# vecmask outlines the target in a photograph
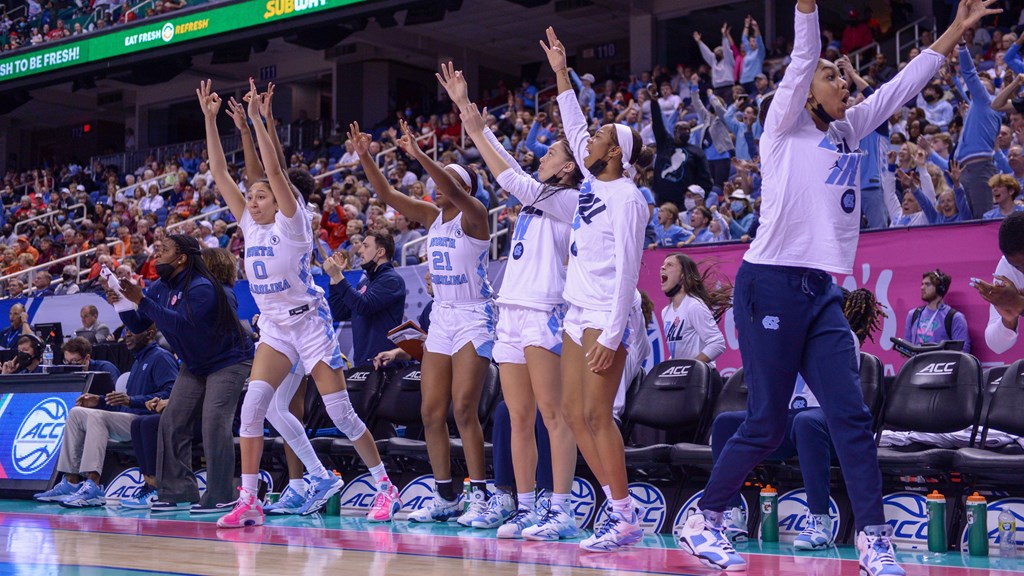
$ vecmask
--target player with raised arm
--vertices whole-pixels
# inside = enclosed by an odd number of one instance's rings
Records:
[[[850,92],[836,64],[819,58],[821,48],[816,0],[798,0],[795,16],[795,38],[791,61],[775,94],[763,103],[764,131],[760,145],[763,181],[760,227],[735,279],[734,311],[749,398],[746,421],[725,445],[700,502],[701,513],[688,518],[679,536],[681,546],[709,566],[732,571],[746,570],[746,561],[734,551],[723,530],[723,514],[740,489],[749,472],[783,442],[789,401],[799,373],[821,403],[843,472],[854,513],[861,573],[867,576],[904,575],[893,554],[892,527],[885,522],[882,503],[881,478],[872,431],[872,417],[862,398],[854,341],[843,313],[841,289],[830,276],[852,274],[860,226],[859,142],[920,91],[939,70],[965,30],[987,15],[1002,12],[988,8],[995,0],[961,0],[956,18],[948,30],[893,78],[861,103],[851,107]]]

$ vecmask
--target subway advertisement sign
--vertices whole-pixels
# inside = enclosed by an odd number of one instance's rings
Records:
[[[248,0],[166,20],[121,28],[116,28],[109,32],[52,47],[32,50],[10,57],[0,59],[0,82],[31,76],[71,66],[102,61],[108,59],[278,21],[317,12],[359,4],[368,0]]]

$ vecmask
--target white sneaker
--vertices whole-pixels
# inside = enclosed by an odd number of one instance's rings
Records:
[[[858,534],[857,543],[859,554],[861,576],[905,576],[905,572],[897,563],[894,556],[894,548],[891,540],[893,529],[889,524],[877,526],[867,526]]]
[[[487,500],[486,491],[472,488],[469,495],[469,503],[467,509],[462,515],[458,517],[457,521],[461,526],[471,527],[475,521],[482,518],[487,510]]]
[[[747,515],[741,507],[734,507],[723,512],[723,522],[726,533],[730,540],[735,543],[745,542],[748,540]]]
[[[570,539],[578,536],[579,530],[576,524],[575,517],[561,506],[556,504],[551,504],[544,515],[536,525],[522,531],[522,537],[527,540],[536,541],[556,541],[562,539]]]
[[[709,567],[729,571],[745,571],[747,566],[746,562],[735,550],[727,537],[721,513],[706,512],[692,514],[685,522],[679,535],[679,543],[680,547],[699,559],[702,564]]]
[[[511,516],[516,509],[511,494],[503,492],[495,492],[488,501],[484,513],[471,522],[473,528],[488,529],[497,528],[503,525],[506,520]]]
[[[500,539],[512,539],[521,538],[524,530],[537,524],[539,520],[537,512],[521,507],[498,528],[496,536]]]
[[[580,543],[580,549],[591,552],[612,552],[624,547],[634,544],[642,540],[644,534],[636,514],[631,511],[629,519],[614,511],[609,514],[608,520],[594,536],[585,540]]]
[[[409,514],[408,521],[415,523],[446,522],[459,516],[459,500],[449,501],[444,500],[435,492],[431,501],[425,506]]]
[[[832,518],[827,514],[813,515],[808,511],[807,515],[809,519],[808,525],[794,540],[794,548],[798,550],[820,550],[832,546],[833,541]]]

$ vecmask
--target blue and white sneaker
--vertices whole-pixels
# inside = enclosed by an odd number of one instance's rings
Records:
[[[134,498],[126,498],[121,501],[121,507],[123,508],[135,510],[149,510],[157,499],[157,489],[146,486],[140,494]]]
[[[723,522],[726,533],[732,543],[742,543],[748,541],[747,514],[741,507],[734,507],[723,512]]]
[[[299,512],[299,514],[304,516],[316,513],[324,509],[331,497],[341,491],[344,486],[344,482],[341,478],[332,474],[328,477],[323,478],[313,477],[310,478],[310,483],[305,496],[305,502]]]
[[[796,537],[793,544],[795,549],[808,551],[825,549],[832,546],[833,542],[832,519],[828,514],[813,514],[807,513],[809,520],[807,527]]]
[[[305,496],[290,486],[288,486],[280,496],[277,502],[271,503],[264,506],[264,513],[272,515],[291,515],[298,514],[305,503]]]
[[[508,518],[512,515],[516,508],[511,494],[503,492],[496,491],[488,501],[485,509],[483,513],[471,522],[472,528],[487,529],[497,528],[503,525]]]
[[[432,499],[427,505],[409,514],[408,521],[414,523],[448,522],[452,519],[460,516],[460,500],[446,501],[435,492]]]
[[[34,500],[42,502],[58,502],[66,497],[71,495],[78,491],[82,483],[73,484],[69,482],[66,475],[50,490],[32,495]]]
[[[70,495],[59,501],[60,506],[68,508],[83,508],[103,506],[105,502],[104,491],[102,487],[95,484],[92,480],[87,479],[81,483],[79,488],[75,493]]]
[[[553,541],[574,538],[579,535],[579,530],[576,524],[575,517],[560,505],[552,504],[537,524],[522,531],[522,537],[527,540],[536,541]]]
[[[583,550],[593,552],[612,552],[641,541],[644,535],[643,531],[639,524],[639,520],[636,514],[631,511],[628,519],[613,510],[608,516],[608,520],[594,536],[581,542],[579,547]],[[552,506],[553,510],[558,506]]]
[[[905,571],[897,564],[894,554],[894,549],[891,539],[894,530],[890,525],[868,526],[857,535],[857,547],[859,552],[860,570],[861,576],[905,576]]]
[[[729,571],[746,571],[747,563],[734,549],[726,534],[721,513],[705,512],[692,514],[684,523],[679,535],[679,541],[680,547],[699,559],[701,563],[709,567]]]
[[[159,497],[153,501],[150,507],[150,513],[153,514],[171,513],[180,512],[189,512],[192,503],[186,502],[173,502],[160,500]]]
[[[519,507],[514,514],[507,519],[498,529],[496,535],[500,539],[512,539],[521,538],[524,530],[535,525],[539,522],[538,514],[533,510]]]
[[[485,513],[487,509],[487,496],[485,490],[472,489],[468,495],[469,501],[468,507],[465,512],[457,518],[457,522],[462,526],[469,527],[473,525],[473,522],[481,518]]]

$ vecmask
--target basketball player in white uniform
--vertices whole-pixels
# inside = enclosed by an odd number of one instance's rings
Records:
[[[234,508],[217,522],[220,527],[239,527],[262,524],[265,516],[257,496],[259,463],[263,452],[263,425],[276,387],[284,381],[296,363],[311,367],[328,414],[337,427],[350,438],[375,478],[384,497],[379,499],[390,515],[397,502],[397,489],[390,484],[372,437],[353,408],[345,387],[343,371],[344,361],[333,330],[330,313],[322,292],[313,282],[308,263],[313,241],[308,213],[298,204],[297,194],[286,177],[260,113],[260,96],[251,82],[248,111],[256,133],[269,181],[251,184],[247,201],[228,174],[216,127],[216,115],[222,103],[207,80],[197,92],[205,116],[212,169],[218,188],[246,236],[245,263],[250,290],[261,312],[261,336],[241,413],[242,487]],[[310,495],[302,514],[319,511],[344,483],[324,469],[304,434],[293,436],[286,429],[281,432],[311,474]]]
[[[564,394],[563,408],[581,451],[590,466],[604,471],[612,497],[608,525],[579,544],[584,551],[611,552],[639,541],[643,535],[628,492],[622,438],[611,414],[633,333],[645,332],[637,287],[646,223],[650,216],[645,198],[632,180],[634,163],[650,161],[638,134],[622,124],[605,125],[592,137],[587,130],[587,121],[571,88],[564,49],[551,28],[547,28],[548,43],[541,42],[558,82],[558,102],[567,139],[585,178],[573,224],[565,297],[570,306],[566,316],[562,362]]]
[[[498,300],[499,310],[494,358],[500,367],[503,395],[510,413],[512,459],[518,494],[518,508],[513,508],[510,494],[493,494],[485,513],[472,523],[479,528],[499,527],[497,537],[551,540],[575,537],[579,532],[569,503],[576,461],[576,443],[562,416],[560,361],[563,337],[562,322],[567,308],[563,296],[571,226],[576,210],[581,175],[566,141],[555,142],[540,161],[539,181],[527,174],[486,127],[476,105],[469,101],[465,80],[450,62],[437,77],[461,110],[464,125],[500,186],[524,204],[509,239],[512,248]],[[537,514],[535,493],[538,452],[534,430],[538,406],[550,439],[554,491],[542,517]]]
[[[350,135],[368,179],[378,196],[398,212],[428,228],[426,254],[434,291],[434,300],[422,366],[422,413],[428,452],[435,479],[436,493],[430,504],[409,516],[411,522],[445,522],[457,516],[460,524],[467,526],[487,509],[486,475],[482,433],[478,412],[483,379],[492,355],[494,340],[495,312],[486,268],[489,233],[486,207],[471,194],[476,188],[476,174],[457,164],[445,166],[436,163],[420,149],[406,124],[401,122],[403,135],[398,144],[404,152],[419,162],[437,185],[436,204],[412,198],[393,189],[369,153],[370,135],[361,133],[356,122],[350,126]],[[452,483],[447,413],[450,405],[454,406],[455,419],[463,445],[471,482],[470,504],[466,513],[461,513]]]

